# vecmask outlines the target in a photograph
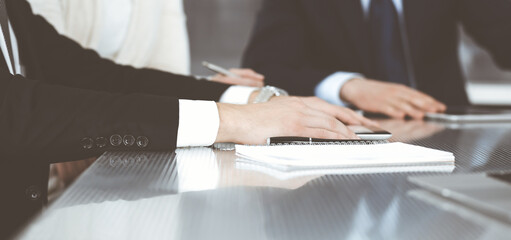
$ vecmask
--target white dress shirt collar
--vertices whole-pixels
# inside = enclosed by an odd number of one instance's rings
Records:
[[[364,14],[365,17],[367,18],[369,14],[370,8],[371,0],[361,0],[362,7]],[[398,13],[398,14],[402,14],[403,10],[403,0],[392,0],[396,9]]]
[[[14,66],[12,66],[7,49],[7,45],[2,31],[0,31],[0,48],[3,54],[4,58],[5,61],[11,74],[21,74],[21,70],[20,66],[18,49],[17,40],[13,31],[12,28],[11,24],[9,22],[9,27],[11,42],[13,54],[14,62]]]

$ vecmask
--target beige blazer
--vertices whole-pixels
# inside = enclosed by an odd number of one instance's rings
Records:
[[[188,35],[184,10],[182,0],[132,0],[133,5],[127,34],[122,46],[116,55],[110,59],[120,64],[131,65],[137,67],[148,67],[181,74],[190,74],[190,55]],[[103,0],[29,0],[35,14],[39,14],[46,18],[62,34],[75,40],[85,47],[98,51],[99,34],[101,27],[104,11],[102,11],[100,1],[109,1]]]

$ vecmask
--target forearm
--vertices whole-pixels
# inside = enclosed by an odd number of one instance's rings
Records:
[[[359,78],[365,78],[362,74],[350,72],[337,72],[330,75],[321,81],[315,88],[315,96],[316,96],[332,104],[343,106],[349,105],[349,101],[347,103],[341,93],[342,88],[348,81]]]

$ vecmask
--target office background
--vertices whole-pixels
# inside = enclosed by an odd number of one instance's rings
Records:
[[[243,51],[250,36],[251,30],[258,10],[261,4],[262,0],[196,0],[188,1],[184,0],[185,11],[187,16],[188,29],[190,42],[191,56],[191,73],[203,75],[212,73],[201,67],[201,61],[206,60],[227,67],[239,67]]]
[[[189,36],[191,61],[191,73],[197,75],[206,75],[211,73],[200,65],[205,60],[227,67],[239,67],[240,62],[244,49],[247,44],[259,8],[263,0],[166,0],[177,6],[179,1],[183,1],[187,20],[187,27]],[[496,66],[487,52],[480,48],[466,35],[462,34],[460,48],[460,57],[465,74],[468,80],[467,89],[473,103],[498,103],[511,105],[511,95],[507,94],[511,91],[511,71],[502,71]],[[34,10],[40,9],[44,12],[43,16],[52,16],[58,18],[62,17],[57,11],[63,0],[28,0],[37,5]],[[176,39],[174,44],[166,42],[163,47],[168,49],[179,48],[187,41],[185,36],[180,39]],[[186,49],[183,53],[169,54],[179,56],[174,58],[158,58],[155,60],[169,62],[182,60],[179,54],[188,55]],[[180,22],[182,16],[178,16],[175,21],[184,28],[184,23]],[[159,52],[152,53],[147,52],[153,56],[164,57]],[[151,66],[150,61],[139,65],[146,66]],[[141,59],[135,58],[127,62],[136,62]],[[177,31],[172,34],[184,34],[184,32]],[[176,62],[185,66],[188,64]]]
[[[191,73],[201,75],[210,73],[201,66],[201,61],[208,60],[223,66],[235,67],[239,66],[242,54],[249,38],[256,15],[262,1],[258,0],[195,0],[191,1],[184,1],[185,9],[188,19],[188,28],[190,40],[191,56]],[[462,33],[460,48],[460,57],[465,74],[468,80],[468,89],[472,99],[477,102],[483,102],[487,98],[499,98],[502,102],[511,104],[511,97],[505,93],[511,91],[511,71],[501,71],[492,60],[490,55],[485,50],[478,47],[471,38]]]

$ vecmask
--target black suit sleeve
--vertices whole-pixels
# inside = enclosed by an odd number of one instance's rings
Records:
[[[484,0],[458,0],[459,13],[463,26],[467,33],[475,39],[477,43],[484,47],[492,54],[493,58],[498,65],[505,69],[511,69],[511,1],[507,0],[494,0],[490,1]]]
[[[308,61],[308,51],[307,36],[312,33],[307,33],[305,20],[299,6],[300,1],[292,0],[265,0],[256,22],[251,39],[243,57],[243,66],[252,68],[257,71],[265,75],[267,84],[278,86],[284,88],[294,95],[314,95],[314,88],[318,83],[333,72],[315,67]]]
[[[94,51],[84,49],[77,43],[57,33],[55,29],[43,18],[32,14],[30,7],[26,1],[19,1],[18,14],[9,14],[18,18],[16,22],[26,22],[27,30],[32,37],[28,39],[17,39],[23,42],[29,40],[33,44],[21,44],[35,46],[32,50],[40,61],[41,67],[40,69],[48,82],[65,86],[112,92],[133,93],[143,93],[170,96],[187,99],[208,100],[218,100],[223,92],[227,89],[227,85],[210,82],[197,81],[190,77],[149,69],[136,69],[132,67],[118,65],[109,60],[103,59]],[[25,34],[16,34],[22,36]]]
[[[121,94],[101,92],[52,85],[26,79],[19,75],[13,76],[1,68],[0,73],[0,133],[1,156],[6,160],[11,159],[49,159],[54,162],[77,160],[98,155],[107,150],[171,150],[175,148],[178,125],[179,104],[176,98],[147,95],[137,93],[127,94]],[[144,136],[149,140],[148,145],[142,149],[136,145],[129,147],[123,145],[114,147],[109,143],[104,147],[98,147],[96,141],[91,149],[84,148],[83,138],[95,139],[102,137],[108,141],[111,136],[116,134],[123,135],[131,135],[135,137]]]
[[[15,159],[50,159],[54,161],[70,161],[98,155],[107,150],[109,145],[114,150],[171,150],[175,148],[177,135],[179,107],[178,98],[217,100],[227,87],[226,85],[196,81],[187,77],[146,69],[135,69],[131,67],[117,65],[109,60],[101,59],[98,54],[90,50],[85,50],[73,41],[60,35],[41,17],[33,15],[27,1],[9,0],[7,8],[17,38],[21,57],[27,65],[29,80],[19,75],[13,76],[4,68],[0,68],[0,156]],[[108,141],[112,135],[144,137],[149,140],[148,146],[142,149],[135,145],[125,146],[115,146],[107,142],[105,147],[99,147],[101,142],[98,138]],[[94,141],[92,148],[85,147],[83,139],[90,139]]]

